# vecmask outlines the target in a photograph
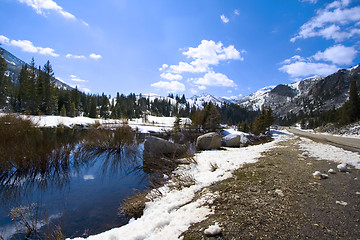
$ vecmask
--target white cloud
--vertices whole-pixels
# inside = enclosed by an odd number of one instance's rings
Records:
[[[70,75],[70,81],[77,82],[88,82],[85,80],[81,79],[75,75]]]
[[[202,40],[200,45],[195,48],[189,46],[188,50],[182,53],[189,59],[193,59],[190,63],[186,62],[181,62],[177,65],[166,66],[166,68],[162,67],[161,70],[164,70],[168,67],[167,71],[174,73],[181,73],[185,72],[196,73],[206,72],[209,71],[209,65],[219,65],[220,61],[231,60],[239,60],[243,61],[244,59],[241,54],[246,52],[245,50],[241,50],[241,53],[232,45],[225,48],[221,42],[215,43],[214,41]]]
[[[347,47],[343,45],[339,44],[328,48],[323,52],[320,51],[316,53],[313,57],[314,59],[318,61],[322,60],[327,61],[331,61],[332,63],[341,65],[348,64],[352,64],[357,54],[357,52],[354,47]]]
[[[325,76],[329,75],[335,72],[339,69],[336,65],[332,65],[323,63],[316,63],[308,62],[298,61],[293,63],[287,64],[279,68],[279,70],[285,72],[294,78],[295,77],[305,77],[314,75]]]
[[[92,53],[92,54],[89,55],[89,57],[94,59],[98,59],[102,58],[102,56],[97,54]]]
[[[66,11],[54,1],[52,0],[17,0],[21,3],[23,3],[33,8],[36,12],[38,14],[45,16],[48,12],[52,11],[57,13],[64,17],[64,18],[73,20],[77,20],[77,18],[72,14]],[[81,20],[78,20],[84,24],[84,25],[88,26],[88,25],[85,21]]]
[[[302,50],[299,46],[296,50],[297,51],[301,51]]]
[[[298,55],[296,55],[292,57],[283,61],[281,64],[289,64],[293,62],[300,61],[304,61],[306,60],[302,57]]]
[[[202,78],[198,78],[192,79],[193,81],[196,85],[205,86],[216,86],[231,87],[235,87],[236,85],[233,80],[231,80],[225,75],[221,73],[216,73],[213,71],[209,71],[211,72],[206,73],[204,77]]]
[[[35,47],[31,41],[25,40],[11,40],[10,45],[21,48],[23,51],[33,53],[37,53],[38,51],[37,47]]]
[[[27,40],[11,40],[7,38],[4,36],[2,36],[4,40],[4,44],[12,46],[21,48],[23,50],[21,51],[32,53],[38,53],[42,55],[49,55],[54,57],[58,57],[59,55],[60,54],[56,54],[54,49],[46,47],[40,47],[34,46],[34,45],[31,41]]]
[[[299,0],[302,2],[308,2],[312,4],[316,4],[318,0]]]
[[[351,8],[347,8],[350,2],[349,0],[337,0],[327,5],[325,9],[321,9],[317,11],[316,15],[307,22],[301,26],[298,34],[289,41],[295,42],[298,39],[304,39],[312,37],[322,37],[326,39],[332,39],[339,42],[352,37],[360,34],[360,28],[357,27],[357,24],[360,20],[360,6],[356,6]]]
[[[163,64],[161,68],[159,68],[159,71],[163,71],[167,69],[169,67],[168,64]]]
[[[66,58],[81,59],[86,59],[86,57],[82,55],[78,55],[68,54],[67,53]]]
[[[240,13],[238,9],[235,9],[234,12],[235,15],[240,15]]]
[[[46,48],[38,47],[38,50],[39,54],[45,55],[49,55],[54,57],[58,57],[59,55],[60,54],[56,54],[54,51],[54,49],[48,48]]]
[[[6,45],[10,43],[10,39],[2,35],[0,35],[0,43],[2,44],[6,44]]]
[[[200,85],[202,86],[198,86],[198,89],[201,90],[206,90],[207,89],[206,86]]]
[[[182,80],[183,77],[182,76],[178,74],[167,73],[163,73],[159,76],[162,78],[169,80]]]
[[[153,87],[160,90],[165,90],[169,92],[184,92],[185,90],[185,85],[177,81],[165,82],[167,81],[161,81],[151,84],[151,87]]]
[[[220,17],[223,23],[228,23],[229,21],[229,20],[223,13]]]

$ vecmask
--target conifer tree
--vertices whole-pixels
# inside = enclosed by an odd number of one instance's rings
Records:
[[[7,96],[9,95],[10,89],[9,90],[10,86],[11,82],[10,83],[10,78],[5,75],[5,73],[7,69],[7,65],[6,61],[2,56],[2,52],[0,52],[0,108],[1,108],[5,107],[6,103]]]
[[[70,105],[70,114],[69,112],[70,117],[76,117],[76,111],[75,104],[73,101]]]
[[[66,108],[64,104],[63,104],[60,111],[60,116],[66,116]]]
[[[97,116],[97,101],[96,97],[91,97],[90,108],[89,113],[89,117],[92,118],[96,118]]]
[[[100,111],[100,116],[101,118],[105,118],[105,119],[109,118],[109,100],[107,96],[103,93],[102,95],[102,99]]]
[[[220,128],[221,118],[220,114],[215,105],[211,102],[209,102],[205,107],[203,111],[203,129],[206,131],[215,131],[219,129]]]

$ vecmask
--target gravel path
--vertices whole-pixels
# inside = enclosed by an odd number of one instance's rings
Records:
[[[291,136],[288,141],[281,141],[276,148],[264,153],[257,163],[248,165],[236,171],[230,179],[212,185],[209,189],[214,192],[218,192],[220,196],[211,206],[215,212],[206,220],[193,226],[183,234],[184,239],[315,239],[360,239],[360,170],[352,169],[350,173],[342,173],[330,174],[328,179],[318,180],[313,178],[312,173],[318,170],[324,172],[331,168],[336,169],[336,163],[325,161],[319,161],[304,154],[299,148],[300,137]],[[213,236],[204,235],[204,230],[215,222],[219,223],[221,230],[220,234]]]

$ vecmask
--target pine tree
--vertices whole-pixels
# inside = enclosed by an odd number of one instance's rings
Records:
[[[109,100],[107,96],[103,93],[102,96],[102,101],[100,111],[100,116],[101,118],[105,118],[105,119],[109,118]]]
[[[90,108],[89,113],[89,117],[92,118],[96,118],[97,116],[97,101],[96,97],[91,97]]]
[[[60,116],[66,116],[66,108],[64,104],[63,104],[60,111]]]
[[[349,102],[349,110],[348,115],[349,113],[349,118],[350,122],[354,122],[360,118],[360,99],[358,93],[356,81],[352,81],[350,88],[350,94],[348,104]]]
[[[206,131],[215,131],[219,129],[220,128],[221,118],[220,114],[218,110],[215,105],[211,102],[209,102],[205,107],[203,111],[203,129]]]
[[[70,117],[76,117],[76,111],[75,104],[73,101],[70,105],[70,114],[69,112]]]
[[[0,108],[2,108],[6,106],[6,100],[9,95],[10,91],[10,87],[11,81],[10,83],[10,78],[5,75],[5,73],[7,70],[7,65],[6,61],[2,56],[2,52],[0,52]]]

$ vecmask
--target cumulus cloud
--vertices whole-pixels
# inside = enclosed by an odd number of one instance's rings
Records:
[[[10,43],[10,39],[2,35],[0,35],[0,43],[2,44],[6,44],[6,45]]]
[[[224,23],[228,23],[229,21],[229,20],[223,13],[220,17],[222,22]]]
[[[70,58],[77,59],[86,59],[86,57],[82,55],[78,55],[68,54],[67,53],[66,58],[72,59]]]
[[[326,39],[332,39],[338,42],[348,39],[356,35],[360,35],[360,30],[359,26],[360,18],[360,6],[356,6],[351,8],[347,8],[350,2],[349,0],[338,0],[329,4],[323,9],[321,9],[316,12],[316,15],[307,22],[301,26],[299,31],[297,35],[293,37],[290,41],[294,42],[298,39],[304,39],[314,37],[322,37]]]
[[[38,53],[42,55],[47,55],[55,57],[57,57],[60,55],[56,53],[55,54],[55,50],[51,48],[47,47],[40,47],[34,46],[34,45],[31,41],[27,40],[11,40],[8,38],[2,35],[0,35],[0,43],[7,45],[16,47],[21,48],[22,51],[32,53]]]
[[[92,54],[89,55],[89,57],[94,59],[98,59],[102,58],[102,56],[97,54],[92,53]]]
[[[292,62],[288,61],[286,61],[282,62],[286,64],[279,68],[279,70],[288,74],[293,78],[303,77],[314,76],[312,75],[326,76],[331,74],[335,72],[339,69],[336,65],[332,64],[320,63],[316,63],[308,61],[305,61],[305,59],[301,58],[302,59],[294,58]]]
[[[66,11],[54,1],[52,0],[17,0],[21,3],[23,3],[33,8],[36,12],[38,14],[45,16],[48,12],[52,11],[57,13],[64,17],[64,18],[73,20],[77,20],[77,18],[72,14]],[[80,20],[84,25],[88,26],[89,25],[85,22],[86,21]]]
[[[169,66],[165,63],[165,68],[163,67],[159,70],[166,70],[170,72],[179,74],[184,72],[195,73],[201,73],[210,71],[209,66],[214,65],[214,66],[219,65],[220,61],[233,60],[239,60],[243,61],[245,59],[240,55],[246,52],[245,50],[241,50],[241,54],[233,45],[226,47],[220,42],[216,43],[214,41],[202,40],[200,45],[194,48],[189,46],[188,50],[181,53],[191,60],[188,62],[181,62],[177,65],[173,65]]]
[[[335,64],[343,65],[346,64],[352,64],[357,54],[356,48],[352,47],[347,47],[343,45],[339,44],[328,48],[323,52],[320,51],[316,53],[313,57],[315,60],[320,61],[320,60],[329,61]]]
[[[182,76],[178,74],[167,73],[163,73],[159,76],[162,78],[169,80],[182,80],[183,77]]]
[[[186,88],[185,89],[185,85],[177,81],[173,81],[169,82],[165,81],[161,81],[151,84],[151,87],[154,87],[160,90],[165,90],[169,92],[184,92]]]
[[[240,15],[240,13],[238,9],[235,9],[234,12],[235,15]]]
[[[231,87],[235,87],[236,85],[233,80],[231,80],[225,75],[221,73],[216,73],[213,71],[209,71],[211,72],[206,73],[204,77],[200,78],[196,78],[192,79],[193,81],[196,85],[205,86],[216,86]]]

